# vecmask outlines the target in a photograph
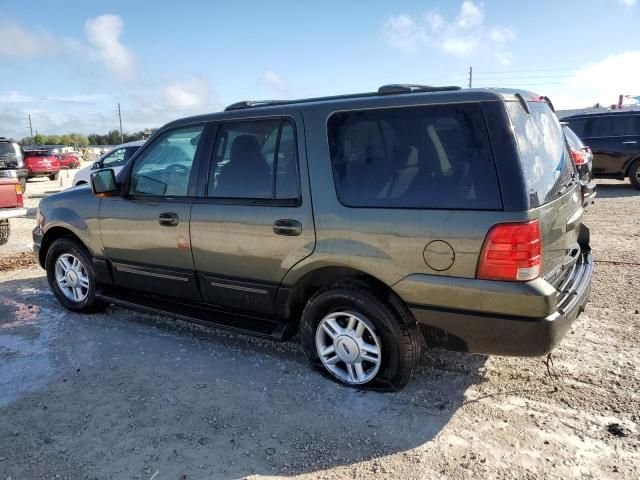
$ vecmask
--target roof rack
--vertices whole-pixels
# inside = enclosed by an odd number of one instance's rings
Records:
[[[388,94],[411,93],[437,92],[446,91],[456,91],[462,88],[458,86],[443,86],[439,87],[415,84],[389,84],[381,86],[378,90],[378,94]]]
[[[231,111],[251,108],[304,103],[328,100],[336,100],[360,98],[372,97],[380,95],[384,95],[410,93],[417,93],[457,91],[462,88],[458,86],[444,86],[440,87],[412,84],[390,84],[381,86],[377,92],[371,92],[311,98],[291,100],[263,100],[255,101],[247,100],[234,103],[226,107],[224,111]]]

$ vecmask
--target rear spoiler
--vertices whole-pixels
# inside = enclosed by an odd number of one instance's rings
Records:
[[[553,104],[548,96],[543,96],[531,95],[526,98],[522,93],[518,92],[513,95],[519,100],[519,102],[527,114],[531,113],[527,102],[545,102],[554,113],[556,112]]]

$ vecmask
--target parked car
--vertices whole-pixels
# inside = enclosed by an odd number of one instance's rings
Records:
[[[0,178],[17,178],[21,185],[23,192],[26,191],[26,182],[28,175],[28,171],[24,165],[24,157],[22,149],[16,141],[4,137],[0,137]]]
[[[424,338],[427,345],[485,354],[539,356],[553,350],[583,309],[589,297],[593,263],[578,180],[559,123],[545,97],[511,90],[389,85],[371,93],[284,102],[240,102],[219,113],[173,121],[156,132],[116,176],[112,168],[92,172],[92,188],[74,188],[42,199],[34,233],[34,252],[58,301],[71,311],[92,312],[112,302],[278,339],[288,338],[297,330],[310,364],[334,380],[353,386],[392,389],[403,387],[417,367]]]
[[[77,169],[80,165],[80,161],[76,154],[70,153],[63,153],[61,154],[56,154],[59,164],[61,169]]]
[[[144,141],[134,141],[117,146],[106,153],[90,166],[86,167],[75,174],[72,185],[75,186],[85,185],[89,183],[91,173],[102,168],[112,168],[116,174],[120,171],[133,154],[146,142]]]
[[[47,150],[37,149],[32,149],[30,150],[24,149],[24,164],[28,171],[27,179],[44,176],[52,180],[57,180],[59,177],[60,165],[56,155],[52,154]]]
[[[586,206],[593,203],[596,195],[596,182],[593,177],[592,168],[593,155],[590,148],[584,144],[576,134],[571,129],[567,122],[561,122],[571,157],[578,173],[581,186],[583,201],[583,205]]]
[[[628,178],[634,187],[640,189],[640,110],[613,110],[608,112],[581,113],[565,117],[561,120],[569,123],[570,127],[593,152],[593,175],[597,178],[612,178],[622,180]]]
[[[26,209],[23,208],[23,193],[20,181],[16,178],[0,178],[0,245],[4,245],[8,242],[10,235],[10,226],[9,219],[26,215]]]

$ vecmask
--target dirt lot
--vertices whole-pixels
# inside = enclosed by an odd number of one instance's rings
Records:
[[[105,314],[86,316],[67,313],[55,302],[39,267],[0,271],[0,479],[70,478],[214,479],[294,477],[299,478],[392,478],[399,479],[552,478],[625,479],[640,478],[640,252],[640,194],[626,183],[604,182],[599,185],[598,200],[586,214],[597,262],[591,303],[554,354],[556,381],[549,377],[543,360],[476,356],[435,351],[426,352],[416,376],[404,391],[388,395],[342,388],[309,370],[296,343],[279,344],[207,329],[113,307]],[[17,221],[12,245],[0,251],[5,258],[25,249],[33,219]],[[29,193],[42,194],[60,187],[52,182],[29,183]]]

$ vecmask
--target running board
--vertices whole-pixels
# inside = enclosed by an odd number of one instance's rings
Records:
[[[281,341],[291,337],[296,329],[294,324],[284,322],[272,317],[262,317],[243,313],[226,311],[204,304],[184,303],[179,300],[172,300],[151,295],[130,291],[124,291],[110,288],[96,291],[96,298],[124,307],[144,312],[171,316],[176,318],[210,327],[214,327],[274,340]]]

